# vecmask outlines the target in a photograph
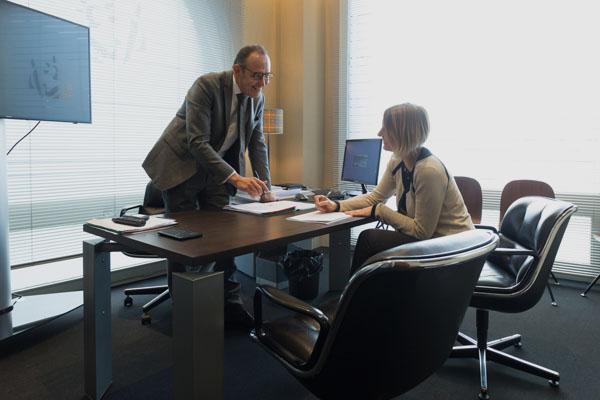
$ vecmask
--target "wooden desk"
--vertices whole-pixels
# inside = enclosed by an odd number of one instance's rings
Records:
[[[349,228],[370,222],[371,219],[352,218],[327,225],[296,222],[286,220],[292,213],[266,217],[227,211],[192,211],[171,214],[179,223],[179,227],[203,233],[203,237],[181,242],[158,235],[156,231],[125,235],[121,235],[85,224],[83,230],[102,238],[83,241],[84,331],[84,361],[85,393],[89,398],[98,399],[105,394],[112,381],[112,352],[110,284],[110,252],[128,249],[145,252],[187,265],[200,265],[222,258],[234,257],[274,246],[278,246],[325,234],[330,234],[330,290],[341,290],[349,278],[350,264],[350,233]],[[185,339],[179,340],[175,323],[173,328],[174,352],[177,357],[177,348],[190,349],[200,341],[208,349],[222,348],[219,354],[211,353],[216,359],[194,356],[183,361],[175,357],[174,379],[180,379],[179,371],[187,371],[183,380],[174,381],[174,398],[200,398],[203,394],[215,398],[209,394],[222,393],[223,294],[222,273],[214,273],[198,277],[202,288],[202,299],[194,298],[194,304],[213,304],[212,309],[202,309],[210,314],[198,321],[183,301],[174,303],[174,321],[186,320],[200,336],[185,334]],[[193,371],[208,369],[216,374],[202,385],[194,381]],[[177,286],[174,282],[174,298],[186,298],[186,293],[179,294]],[[188,313],[185,319],[177,318],[183,313]],[[205,324],[203,329],[198,328],[198,323]],[[203,363],[204,367],[198,368],[197,362]]]

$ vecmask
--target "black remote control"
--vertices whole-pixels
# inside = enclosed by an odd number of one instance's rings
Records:
[[[112,218],[112,221],[116,223],[139,227],[143,226],[147,223],[145,219],[133,216],[126,215],[124,216],[123,216]]]

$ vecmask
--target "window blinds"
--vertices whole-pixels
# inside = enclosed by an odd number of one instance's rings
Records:
[[[30,0],[17,3],[88,26],[90,30],[93,124],[76,124],[44,122],[8,156],[8,191],[11,265],[16,266],[80,254],[82,240],[90,236],[82,232],[82,223],[92,218],[114,216],[123,206],[141,203],[148,178],[141,167],[142,161],[180,105],[189,87],[198,76],[207,72],[229,69],[241,44],[241,0],[213,0],[194,2],[180,0],[142,1]],[[34,122],[10,120],[6,123],[7,148],[28,131]]]

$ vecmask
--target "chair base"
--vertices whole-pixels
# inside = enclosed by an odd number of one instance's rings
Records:
[[[581,294],[582,297],[586,297],[586,296],[588,292],[597,282],[600,278],[600,273],[599,275],[595,277],[595,278]]]
[[[464,334],[459,332],[457,340],[462,346],[455,346],[451,353],[450,358],[474,358],[479,360],[480,378],[480,388],[479,399],[484,400],[489,399],[487,379],[487,360],[547,379],[552,387],[559,387],[560,373],[503,352],[502,350],[511,346],[522,347],[521,336],[518,334],[487,342],[487,330],[489,314],[487,310],[477,309],[476,320],[479,342],[484,345],[478,346],[478,341]]]
[[[129,296],[133,295],[150,294],[159,294],[147,303],[142,306],[142,313],[141,321],[143,325],[151,324],[151,318],[148,312],[171,297],[168,286],[166,285],[161,285],[159,286],[136,288],[131,288],[123,290],[126,297],[124,301],[124,307],[130,307],[133,303],[133,299]]]
[[[555,307],[559,306],[558,305],[555,299],[553,292],[549,283],[548,282],[546,286],[548,291],[551,298],[551,305]],[[554,281],[554,284],[558,286],[560,285],[560,283],[552,271],[550,271],[550,275]]]

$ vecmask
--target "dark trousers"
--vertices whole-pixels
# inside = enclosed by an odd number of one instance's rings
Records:
[[[382,251],[404,244],[419,240],[415,238],[397,231],[378,229],[368,229],[361,232],[358,238],[355,248],[351,269],[351,274],[357,271],[364,263],[370,257]]]
[[[211,181],[204,172],[199,172],[183,183],[162,193],[165,206],[167,212],[174,212],[200,209],[213,210],[221,210],[225,205],[229,204],[230,197],[225,184],[218,184]],[[239,294],[240,288],[240,284],[232,277],[236,269],[233,257],[224,259],[216,260],[213,271],[222,271],[224,274],[224,284],[225,302],[240,303],[241,299]],[[182,272],[187,270],[202,269],[207,266],[187,266],[177,263],[168,261],[169,275],[169,288],[171,285],[171,272]]]

